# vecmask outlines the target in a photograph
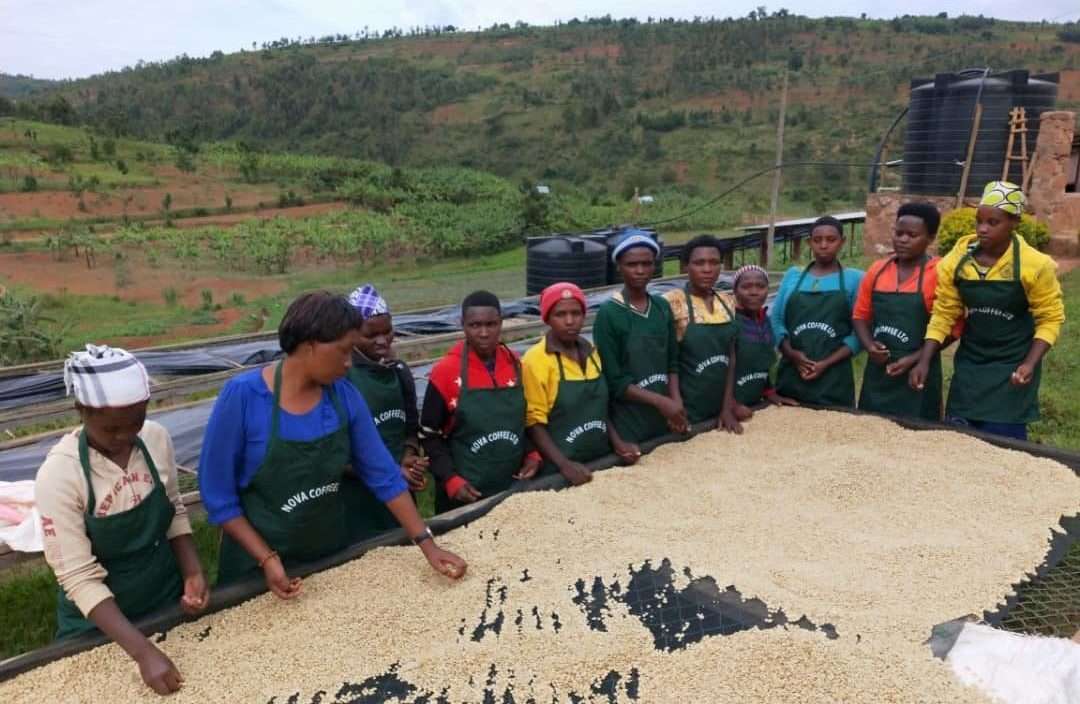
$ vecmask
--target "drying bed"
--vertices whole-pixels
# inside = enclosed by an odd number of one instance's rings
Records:
[[[385,547],[307,578],[303,597],[287,604],[265,594],[156,636],[187,681],[173,701],[348,702],[487,703],[740,701],[870,702],[985,701],[977,692],[961,687],[924,644],[934,625],[966,614],[1011,613],[1013,585],[1050,564],[1067,544],[1058,522],[1080,508],[1080,480],[1069,466],[946,430],[911,431],[877,417],[800,409],[770,409],[757,414],[740,437],[713,431],[657,448],[635,467],[599,473],[592,484],[571,490],[515,492],[439,539],[471,562],[462,583],[450,583],[430,571],[413,547]],[[129,660],[111,644],[44,665],[0,684],[2,700],[83,701],[154,701]]]

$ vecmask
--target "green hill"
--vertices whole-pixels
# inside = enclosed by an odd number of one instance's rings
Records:
[[[634,188],[710,192],[772,163],[781,73],[792,71],[786,159],[868,162],[882,133],[905,102],[910,78],[972,66],[1052,71],[1080,67],[1080,45],[1068,25],[1006,23],[982,17],[906,17],[889,21],[799,17],[782,10],[737,20],[644,22],[603,18],[545,27],[501,25],[476,34],[436,29],[376,37],[340,35],[302,43],[282,39],[245,52],[148,64],[82,80],[61,83],[16,106],[25,114],[59,122],[87,124],[103,132],[181,143],[234,140],[256,150],[341,155],[405,166],[455,165],[474,168],[512,178],[571,184],[596,197],[631,194]],[[813,166],[785,177],[785,201],[805,209],[861,200],[866,168]],[[741,211],[763,212],[768,179],[761,179],[744,191]],[[1060,105],[1080,106],[1080,89],[1062,90]]]

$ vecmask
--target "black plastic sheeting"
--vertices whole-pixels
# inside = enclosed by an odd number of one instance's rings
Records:
[[[279,358],[281,353],[276,340],[268,340],[224,345],[203,349],[172,352],[142,352],[137,355],[153,375],[207,374],[245,366],[258,366]],[[201,447],[203,431],[214,400],[203,403],[172,410],[152,412],[150,418],[162,424],[172,435],[178,464],[191,469],[196,468]],[[33,404],[65,397],[61,373],[51,373],[13,379],[0,380],[0,409]],[[0,451],[0,481],[15,481],[33,479],[46,454],[58,438],[53,436],[28,445]],[[460,331],[459,307],[448,307],[434,313],[416,314],[428,331],[424,335]],[[527,314],[540,315],[534,298],[511,302],[503,308],[513,316]],[[422,402],[431,364],[412,366],[417,388],[418,402]],[[613,288],[587,294],[586,298],[589,311],[593,312],[612,295]],[[685,285],[682,280],[650,283],[650,291],[659,294]],[[5,398],[5,388],[18,388],[20,383],[34,389],[20,398]],[[395,329],[405,329],[411,315],[401,315],[394,318]],[[532,343],[516,343],[509,346],[517,352],[523,352]],[[724,290],[730,290],[730,277],[723,277],[718,286]]]
[[[230,343],[175,351],[135,351],[137,358],[145,365],[152,376],[192,376],[222,372],[239,367],[264,364],[280,357],[281,351],[276,337],[254,341]],[[42,373],[0,379],[0,410],[10,409],[63,399],[65,395],[62,372],[51,371]],[[460,332],[460,306],[454,305],[432,311],[394,315],[394,327],[400,332],[423,336]],[[503,318],[513,318],[524,315],[540,316],[538,297],[527,297],[503,304]],[[587,294],[588,310],[593,311],[610,296],[613,288]],[[682,281],[664,281],[649,285],[652,292],[659,293],[684,285]],[[717,286],[722,289],[731,289],[731,277],[725,274]],[[4,475],[0,469],[0,480]]]
[[[173,439],[177,464],[193,471],[197,468],[206,424],[213,408],[214,398],[185,407],[152,412],[148,417],[167,429]],[[0,452],[0,481],[15,481],[33,479],[51,447],[58,441],[59,436],[52,436],[33,443]],[[416,384],[418,402],[421,403],[427,388],[427,380],[433,364],[427,363],[411,367]],[[522,354],[533,342],[527,341],[510,344],[510,349]],[[591,339],[591,333],[584,333],[586,339]]]

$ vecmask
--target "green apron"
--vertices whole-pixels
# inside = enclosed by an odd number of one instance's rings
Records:
[[[886,345],[890,354],[888,362],[895,361],[921,349],[930,317],[923,296],[923,282],[927,261],[925,257],[920,266],[915,292],[903,293],[899,291],[899,270],[897,274],[897,284],[895,292],[877,291],[877,280],[888,265],[883,266],[875,276],[871,287],[873,314],[871,325],[873,339]],[[880,365],[868,360],[859,400],[859,409],[891,415],[920,418],[935,421],[941,421],[942,379],[941,359],[939,354],[933,358],[923,391],[914,390],[909,386],[907,374],[891,378],[886,372],[886,364]]]
[[[347,545],[347,534],[343,504],[339,493],[340,483],[352,458],[348,417],[331,385],[329,392],[334,409],[341,423],[336,431],[312,441],[285,440],[279,437],[281,366],[278,362],[274,372],[274,388],[271,430],[264,458],[250,484],[239,493],[243,514],[272,550],[277,551],[286,569],[297,562],[310,561],[334,552]],[[259,570],[256,560],[236,541],[224,533],[221,546],[218,584],[222,585],[255,575]]]
[[[761,403],[764,392],[770,386],[770,372],[776,361],[777,354],[769,320],[755,321],[744,315],[746,322],[739,321],[739,334],[737,346],[734,397],[738,403],[749,406]],[[758,335],[756,340],[747,334],[754,328],[764,328],[764,335]]]
[[[560,377],[555,402],[548,415],[547,429],[555,445],[572,462],[586,463],[609,453],[611,448],[607,433],[608,392],[606,382],[593,358],[596,350],[592,350],[586,361],[585,374],[590,361],[597,367],[598,378],[587,380],[566,380],[561,353],[556,353]],[[558,472],[554,464],[546,460],[542,469],[546,475]]]
[[[738,327],[730,310],[719,295],[714,294],[716,303],[722,306],[729,316],[730,322],[722,324],[697,324],[690,288],[687,284],[685,291],[688,315],[688,324],[679,347],[679,382],[681,395],[691,424],[719,417],[722,408],[730,359],[729,355],[732,341],[736,338]]]
[[[175,508],[166,493],[153,459],[140,438],[135,437],[135,445],[142,453],[154,482],[154,488],[138,505],[121,513],[100,517],[94,515],[96,500],[91,478],[87,436],[84,428],[79,437],[79,456],[88,491],[84,520],[92,551],[97,561],[108,571],[104,583],[110,590],[120,611],[132,621],[178,601],[183,591],[182,577],[169,541],[166,536],[175,514]],[[96,630],[96,626],[86,619],[62,589],[58,588],[57,622],[57,639],[69,638]]]
[[[631,324],[622,359],[624,367],[634,380],[632,384],[662,396],[669,396],[668,353],[671,331],[666,327],[664,333],[647,329],[647,320],[625,303],[630,312]],[[611,419],[621,439],[626,442],[639,444],[668,432],[668,425],[663,415],[651,405],[616,399],[611,406]],[[650,293],[649,313],[658,304]],[[628,299],[623,289],[624,301]]]
[[[843,267],[839,268],[839,289],[832,291],[800,291],[801,285],[812,264],[804,269],[796,284],[795,290],[787,301],[784,318],[792,348],[802,352],[813,361],[821,361],[844,344],[843,339],[852,333],[851,313],[845,290]],[[850,357],[830,367],[822,376],[812,381],[803,380],[796,367],[785,358],[780,361],[777,378],[777,392],[804,403],[832,406],[854,406],[855,398],[852,359]]]
[[[1018,240],[1014,235],[1013,244],[1013,280],[960,279],[959,273],[971,256],[971,251],[961,259],[954,275],[954,281],[967,312],[964,329],[956,355],[947,408],[948,416],[983,422],[1025,424],[1039,419],[1038,396],[1041,374],[1041,363],[1035,367],[1032,381],[1024,386],[1012,386],[1010,379],[1017,366],[1025,359],[1034,338],[1035,325],[1027,297],[1020,278],[1020,249]]]
[[[406,434],[406,422],[404,397],[395,368],[368,364],[353,364],[347,376],[363,397],[373,418],[377,432],[396,463],[400,465],[404,453]],[[398,523],[384,503],[379,501],[355,473],[349,472],[344,477],[341,488],[350,543],[360,542],[381,533],[398,527]]]
[[[519,366],[515,360],[517,382],[512,386],[475,389],[469,388],[469,348],[463,344],[461,356],[461,387],[455,414],[450,446],[456,474],[463,478],[485,497],[509,488],[513,482],[513,476],[521,467],[524,455],[524,424],[526,404]],[[440,513],[462,505],[445,494],[445,487],[439,485],[436,494],[436,510]]]

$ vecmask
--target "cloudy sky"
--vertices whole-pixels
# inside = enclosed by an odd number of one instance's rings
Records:
[[[28,74],[44,78],[80,77],[133,64],[140,60],[163,60],[182,54],[205,56],[217,49],[230,53],[255,43],[279,38],[355,32],[360,29],[450,24],[468,29],[521,20],[535,25],[584,16],[646,17],[743,16],[762,3],[758,0],[737,0],[719,3],[714,0],[668,0],[662,3],[643,0],[547,0],[543,3],[514,3],[503,0],[410,0],[406,2],[359,0],[178,0],[0,0],[0,72]],[[792,12],[816,16],[832,15],[890,17],[899,14],[935,14],[944,8],[951,14],[981,14],[1007,19],[1035,21],[1045,19],[1061,21],[1080,19],[1080,3],[1076,0],[1030,0],[1014,3],[986,0],[959,0],[949,5],[936,0],[908,0],[901,5],[861,0],[795,0],[768,6],[770,12],[783,6]]]

